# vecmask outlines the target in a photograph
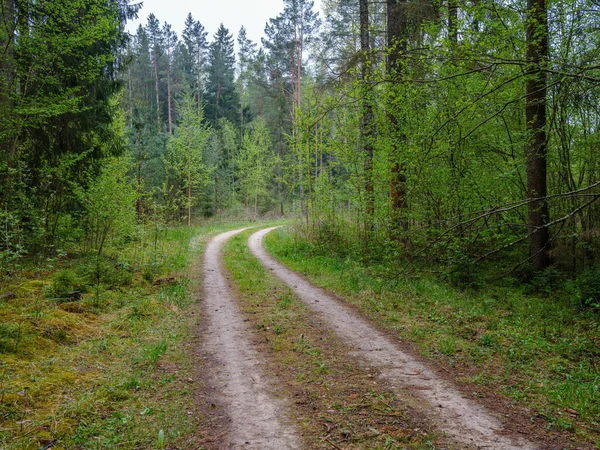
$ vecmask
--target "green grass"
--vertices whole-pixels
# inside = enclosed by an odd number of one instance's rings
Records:
[[[460,290],[427,274],[389,279],[385,267],[369,267],[350,257],[336,257],[334,251],[324,251],[285,230],[278,230],[267,237],[266,244],[269,251],[290,267],[307,275],[313,282],[342,296],[385,327],[396,331],[400,338],[414,342],[422,353],[455,369],[461,382],[486,386],[518,402],[532,406],[535,414],[546,418],[548,428],[573,431],[591,439],[598,436],[600,425],[600,325],[597,315],[574,308],[569,300],[529,296],[514,287],[491,286],[478,290]]]
[[[153,228],[143,229],[132,240],[111,245],[101,260],[74,252],[59,259],[31,261],[30,265],[0,286],[0,292],[15,292],[15,297],[0,302],[0,449],[36,449],[52,443],[54,449],[101,448],[203,448],[202,440],[207,430],[202,428],[204,418],[197,407],[195,395],[198,385],[194,378],[193,344],[198,312],[193,292],[199,280],[193,280],[190,270],[193,259],[199,260],[205,244],[212,235],[244,224],[219,224],[200,227]],[[75,289],[81,292],[81,298],[67,298],[68,293]]]

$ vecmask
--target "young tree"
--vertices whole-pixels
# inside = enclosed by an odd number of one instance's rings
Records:
[[[179,209],[186,212],[188,227],[192,222],[192,208],[196,204],[202,188],[207,185],[210,179],[210,171],[204,161],[204,149],[207,144],[210,135],[210,131],[203,119],[202,110],[198,111],[195,97],[186,94],[179,108],[181,122],[176,128],[173,136],[169,141],[164,161],[167,177],[165,191],[172,204],[176,205]]]
[[[272,179],[273,171],[276,161],[276,157],[271,148],[271,144],[270,133],[263,118],[256,118],[249,126],[249,131],[245,134],[240,152],[237,158],[237,165],[240,182],[240,188],[246,200],[246,205],[247,209],[252,203],[254,219],[258,218],[259,199],[269,194],[267,188]]]

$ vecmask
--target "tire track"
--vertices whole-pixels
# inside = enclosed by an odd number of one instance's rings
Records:
[[[288,285],[307,306],[320,315],[322,320],[330,325],[333,330],[355,350],[351,353],[368,364],[379,369],[383,378],[403,397],[407,398],[420,409],[423,414],[431,420],[433,426],[464,448],[481,448],[507,450],[536,449],[536,445],[517,436],[510,436],[498,418],[480,404],[461,395],[457,388],[415,358],[400,349],[396,343],[335,299],[325,291],[312,285],[296,273],[288,269],[268,254],[263,245],[264,236],[278,227],[274,227],[258,231],[251,236],[248,242],[251,251],[272,273]]]
[[[299,440],[293,426],[284,422],[284,405],[270,394],[273,390],[269,382],[264,376],[259,355],[249,342],[250,334],[236,305],[221,264],[221,251],[224,244],[231,237],[248,229],[245,228],[221,234],[213,238],[207,245],[203,261],[203,309],[208,318],[208,327],[205,337],[204,349],[217,360],[218,373],[214,374],[214,383],[217,387],[231,421],[228,435],[218,448],[241,449],[300,449]]]

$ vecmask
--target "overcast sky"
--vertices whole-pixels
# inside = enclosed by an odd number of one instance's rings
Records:
[[[283,0],[150,0],[143,0],[144,5],[139,14],[139,19],[128,24],[127,28],[129,32],[134,33],[140,23],[145,25],[147,17],[150,13],[154,13],[162,25],[165,21],[172,25],[174,30],[181,36],[187,14],[191,12],[194,18],[204,25],[209,34],[209,40],[211,41],[221,22],[233,35],[236,40],[238,32],[242,25],[246,27],[249,38],[260,45],[260,39],[264,34],[264,27],[269,18],[277,16],[283,9]],[[321,0],[314,0],[315,10],[320,12]]]

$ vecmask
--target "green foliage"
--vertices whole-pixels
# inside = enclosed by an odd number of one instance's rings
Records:
[[[137,198],[136,188],[129,179],[128,172],[130,168],[130,162],[124,158],[108,159],[99,177],[93,182],[88,190],[81,195],[85,209],[84,223],[85,241],[85,248],[94,251],[100,255],[108,238],[116,240],[121,239],[135,232],[136,228],[135,202]]]
[[[235,77],[235,58],[233,37],[225,27],[221,23],[209,48],[208,63],[207,86],[206,85],[207,106],[206,117],[215,128],[220,118],[225,118],[234,123],[238,122],[239,97],[235,87],[234,79]]]
[[[88,285],[84,279],[72,269],[64,269],[54,273],[52,284],[49,293],[52,297],[63,299],[68,298],[70,293],[74,291],[79,291],[80,293],[84,293],[88,291]]]
[[[576,297],[581,306],[593,308],[600,310],[600,265],[596,265],[587,269],[577,277],[574,284],[575,286]]]
[[[25,249],[21,242],[21,235],[22,233],[20,221],[16,214],[5,210],[0,210],[0,275],[2,275],[10,270],[14,270],[20,257],[25,254]]]
[[[252,208],[254,219],[259,215],[259,200],[264,199],[268,193],[267,187],[273,170],[277,160],[275,155],[272,150],[270,136],[264,120],[259,118],[249,125],[248,131],[244,136],[242,147],[239,154],[236,159],[236,165],[238,169],[238,176],[240,180],[240,187],[245,199],[246,208]]]
[[[168,348],[168,341],[162,340],[155,344],[148,347],[144,350],[144,359],[154,367],[156,367],[162,356],[167,352]]]
[[[202,110],[197,107],[193,98],[186,96],[180,105],[180,113],[181,119],[173,137],[169,140],[164,161],[166,175],[165,194],[171,209],[184,214],[190,225],[192,207],[196,205],[202,189],[208,184],[210,169],[204,159],[204,153],[210,134],[210,129],[203,122]]]

